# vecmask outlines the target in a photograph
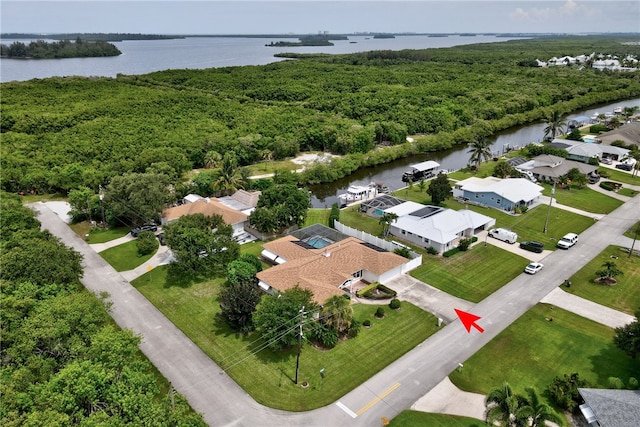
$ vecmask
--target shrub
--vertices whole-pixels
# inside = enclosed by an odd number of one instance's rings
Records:
[[[444,252],[443,255],[443,257],[450,257],[460,252],[460,248],[456,247],[457,248],[454,248]]]
[[[611,389],[622,389],[624,388],[624,384],[620,378],[616,377],[609,377],[608,380],[608,388]]]
[[[137,252],[141,256],[147,255],[152,253],[156,251],[159,245],[158,241],[153,233],[149,231],[143,231],[138,234],[136,241]]]
[[[609,191],[613,191],[613,186],[612,186],[606,182],[602,182],[598,185],[602,188]]]
[[[398,248],[393,251],[394,253],[406,258],[411,259],[410,250],[407,248]]]
[[[630,377],[628,381],[628,389],[635,390],[637,390],[639,386],[638,380],[634,377]]]
[[[473,240],[465,238],[460,240],[457,248],[461,251],[467,251]]]
[[[426,249],[426,252],[431,255],[438,255],[438,251],[433,247],[431,246]]]
[[[526,206],[522,205],[524,206],[520,206],[520,210],[522,214],[523,212],[523,214],[527,212],[528,208],[528,206]]]
[[[589,129],[589,133],[597,134],[601,132],[607,132],[609,129],[604,125],[598,124],[594,124],[596,125],[592,125]]]
[[[384,316],[384,308],[382,307],[378,307],[375,313],[375,316],[378,318],[383,318]]]
[[[365,327],[370,327],[371,325],[371,323],[369,319],[367,319],[363,321],[362,325]]]
[[[401,304],[399,300],[395,298],[394,299],[393,298],[389,304],[389,307],[394,310],[395,310],[399,309]]]
[[[356,338],[359,333],[361,328],[361,324],[355,319],[353,319],[351,325],[348,330],[348,336],[351,338]]]
[[[371,299],[385,299],[397,296],[397,292],[377,282],[375,282],[358,291],[356,296]]]

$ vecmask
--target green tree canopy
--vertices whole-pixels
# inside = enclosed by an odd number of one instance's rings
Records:
[[[313,300],[313,295],[310,290],[301,288],[297,285],[277,295],[272,295],[268,294],[263,297],[254,316],[255,325],[259,331],[266,344],[273,350],[279,350],[296,344],[299,331],[300,311],[303,307],[305,312],[310,313],[317,309],[317,305]]]
[[[239,254],[239,244],[232,238],[233,232],[232,227],[224,222],[220,215],[207,216],[200,214],[186,215],[171,223],[164,226],[164,231],[166,243],[172,250],[175,260],[170,266],[176,271],[189,277],[196,277],[201,275],[208,276],[217,272],[224,271],[228,263],[236,259]]]
[[[310,201],[310,197],[308,191],[298,188],[292,184],[277,184],[262,192],[256,208],[250,216],[250,223],[260,231],[265,232],[276,232],[293,225],[303,225],[306,218]]]
[[[615,333],[614,342],[616,346],[627,353],[632,358],[637,358],[640,354],[640,324],[637,320],[622,327],[620,327],[615,329]]]
[[[446,174],[440,173],[435,179],[431,180],[428,187],[427,192],[430,196],[433,204],[438,205],[447,199],[451,196],[452,189]]]
[[[253,279],[248,281],[240,281],[223,287],[220,291],[218,298],[221,310],[220,315],[231,328],[238,332],[247,333],[254,329],[253,315],[264,293],[258,287]]]

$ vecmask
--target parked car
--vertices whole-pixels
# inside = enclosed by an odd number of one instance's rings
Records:
[[[492,237],[506,242],[512,244],[516,243],[518,237],[516,233],[512,231],[505,229],[501,228],[497,228],[489,231],[488,236]]]
[[[578,240],[578,235],[574,233],[568,233],[560,239],[557,243],[557,247],[563,249],[568,249],[576,244]]]
[[[524,272],[530,274],[535,274],[543,268],[543,264],[542,264],[538,262],[532,262],[525,268]]]
[[[138,227],[133,228],[129,231],[133,237],[137,237],[140,232],[145,231],[151,231],[155,232],[158,228],[157,225],[153,223],[148,223],[150,224],[144,224]]]
[[[596,184],[600,179],[600,175],[596,172],[595,171],[587,175],[589,183],[592,184]]]
[[[544,249],[544,245],[542,243],[533,241],[524,241],[520,243],[520,248],[533,252],[538,253],[542,253]]]
[[[162,233],[157,234],[156,236],[158,239],[160,245],[162,246],[166,246],[166,242],[165,240],[164,233],[160,232]]]
[[[612,163],[612,159],[607,157],[604,157],[599,161],[604,164],[611,165]]]
[[[615,164],[615,168],[620,169],[626,171],[630,171],[633,169],[633,165],[625,163],[620,163],[616,165]]]

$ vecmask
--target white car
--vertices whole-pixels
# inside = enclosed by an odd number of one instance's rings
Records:
[[[565,235],[557,242],[557,247],[563,249],[568,249],[576,244],[579,238],[577,234],[573,233],[569,233]]]
[[[525,268],[524,272],[530,274],[535,274],[543,268],[543,264],[541,263],[536,262],[532,262]]]

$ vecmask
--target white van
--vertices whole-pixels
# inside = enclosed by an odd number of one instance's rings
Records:
[[[501,228],[497,228],[489,231],[488,236],[492,237],[506,242],[512,244],[516,243],[518,237],[516,233],[506,229]]]

